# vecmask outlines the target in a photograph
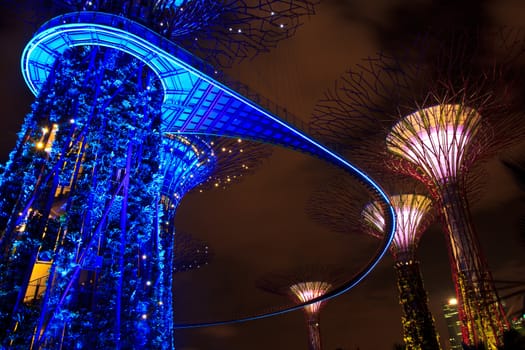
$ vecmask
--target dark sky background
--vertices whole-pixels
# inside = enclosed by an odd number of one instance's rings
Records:
[[[176,322],[201,322],[232,318],[265,311],[285,305],[287,300],[255,289],[255,281],[268,273],[299,268],[315,264],[345,265],[350,273],[358,272],[378,245],[369,237],[336,235],[309,220],[303,211],[310,194],[329,179],[330,167],[319,160],[287,150],[275,148],[273,156],[264,163],[256,174],[245,178],[243,182],[224,190],[190,194],[183,200],[176,218],[178,228],[208,242],[214,254],[210,264],[196,270],[175,275],[175,298]],[[410,35],[421,31],[427,26],[454,25],[458,23],[511,25],[520,27],[525,16],[525,4],[520,0],[465,1],[393,0],[325,0],[319,7],[316,15],[308,19],[293,38],[283,42],[275,49],[235,68],[230,74],[307,122],[317,101],[343,72],[378,51],[402,45]],[[391,349],[395,342],[401,343],[401,321],[391,257],[386,256],[368,278],[350,292],[328,302],[322,312],[321,329],[324,349],[367,350]],[[473,205],[473,217],[487,258],[495,278],[501,280],[523,280],[525,269],[525,245],[520,243],[519,221],[525,210],[518,187],[499,161],[501,157],[525,158],[524,147],[517,148],[489,161],[486,167],[486,183],[483,197]],[[179,350],[306,349],[306,331],[301,310],[281,316],[239,324],[176,331],[176,345]],[[31,28],[20,22],[15,14],[3,11],[0,20],[0,41],[4,49],[0,61],[0,91],[2,123],[0,142],[0,158],[3,162],[13,145],[23,117],[28,112],[32,98],[22,79],[19,66],[20,53],[31,34]],[[447,336],[441,306],[454,294],[441,226],[436,222],[422,238],[419,251],[423,276],[429,296],[431,308],[444,346]]]

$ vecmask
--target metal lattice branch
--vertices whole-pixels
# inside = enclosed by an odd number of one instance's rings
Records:
[[[394,101],[398,93],[397,86],[404,86],[398,79],[406,79],[406,75],[400,71],[399,63],[392,58],[382,55],[375,58],[369,58],[359,65],[356,70],[349,70],[335,82],[333,88],[325,91],[323,98],[319,100],[314,109],[313,117],[310,123],[310,128],[315,136],[327,144],[339,149],[354,148],[371,132],[381,126],[380,120],[381,107],[373,103],[382,103],[389,104]],[[378,96],[380,102],[374,102],[374,95]]]
[[[340,173],[335,173],[331,181],[312,193],[308,201],[305,209],[309,218],[335,232],[345,234],[359,234],[368,229],[368,225],[363,222],[360,214],[365,205],[371,201],[371,198],[352,180]]]
[[[258,54],[276,46],[281,40],[291,37],[302,23],[300,18],[314,14],[314,6],[320,1],[314,0],[224,0],[222,6],[227,8],[214,24],[209,26],[208,31],[202,31],[193,37],[187,39],[188,49],[207,61],[220,67],[228,67],[244,58],[251,58]]]
[[[247,140],[224,138],[217,138],[208,141],[215,159],[216,163],[215,171],[210,174],[205,182],[195,189],[201,192],[215,188],[220,189],[224,189],[233,184],[240,182],[246,176],[254,173],[263,165],[265,160],[271,156],[272,152],[272,146]]]
[[[420,39],[411,49],[399,54],[381,54],[367,59],[355,69],[347,71],[316,105],[310,127],[321,140],[342,148],[354,149],[368,135],[383,129],[384,134],[400,119],[419,110],[436,105],[454,105],[459,104],[477,111],[492,129],[493,137],[483,141],[483,155],[488,155],[516,141],[522,134],[524,127],[520,121],[522,102],[519,97],[523,75],[515,71],[518,61],[524,57],[523,37],[519,38],[514,30],[500,30],[493,33],[478,33],[473,37],[466,34],[446,37],[438,44],[429,44]],[[495,40],[494,47],[484,47],[488,37]],[[439,36],[426,38],[433,43],[440,42]],[[471,50],[465,53],[465,46]],[[510,51],[510,43],[515,44]]]
[[[208,246],[208,244],[196,238],[190,234],[185,232],[178,231],[175,234],[173,256],[174,256],[173,263],[173,272],[176,273],[197,269],[209,263],[213,255]]]
[[[302,23],[302,17],[313,15],[315,6],[320,0],[169,0],[125,1],[121,0],[54,0],[58,13],[70,11],[96,11],[107,12],[123,16],[143,24],[195,54],[216,67],[229,67],[245,58],[251,58],[276,46],[279,42],[292,36]]]

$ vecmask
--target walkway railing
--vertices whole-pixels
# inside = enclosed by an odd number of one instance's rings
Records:
[[[28,303],[36,301],[41,299],[46,289],[47,285],[47,281],[49,277],[49,275],[45,275],[29,282],[27,292],[24,298],[24,303]]]

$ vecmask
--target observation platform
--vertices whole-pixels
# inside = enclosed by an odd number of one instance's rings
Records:
[[[140,24],[120,16],[97,12],[84,11],[59,16],[45,23],[37,32],[24,49],[21,60],[22,74],[32,93],[37,95],[53,68],[56,58],[70,48],[80,46],[99,46],[112,48],[132,55],[150,67],[160,79],[164,93],[162,109],[163,120],[162,127],[164,132],[188,135],[195,134],[242,138],[281,146],[312,154],[346,170],[349,174],[361,182],[383,206],[385,213],[385,239],[376,256],[371,259],[366,267],[351,280],[321,297],[287,309],[248,318],[260,318],[299,309],[306,305],[332,298],[345,292],[357,285],[372,270],[388,249],[395,229],[395,214],[387,196],[380,187],[370,177],[340,156],[311,138],[291,124],[281,119],[261,106],[261,101],[255,102],[241,95],[219,81],[219,73],[206,63],[177,45]],[[219,325],[230,322],[214,322]]]

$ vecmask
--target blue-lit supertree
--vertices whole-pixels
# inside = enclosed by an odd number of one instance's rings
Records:
[[[2,262],[9,273],[3,274],[6,314],[4,325],[9,337],[4,339],[4,346],[26,346],[31,335],[35,334],[32,344],[37,348],[59,343],[71,348],[74,344],[96,347],[115,347],[117,343],[135,343],[147,346],[157,336],[166,337],[160,334],[153,336],[152,331],[162,331],[161,327],[151,327],[141,317],[150,312],[154,301],[161,301],[160,288],[152,288],[152,281],[162,283],[161,257],[157,252],[162,248],[161,235],[154,223],[168,213],[159,210],[162,179],[158,174],[162,141],[160,122],[158,85],[130,56],[110,54],[97,50],[80,50],[65,55],[56,65],[54,76],[49,79],[27,118],[17,145],[6,168],[6,181],[3,185],[3,193],[13,195],[3,201],[3,213],[7,214],[4,234],[1,241],[3,257]],[[39,303],[24,303],[27,287],[36,278],[45,278],[47,287]],[[80,334],[73,329],[84,322],[92,322],[91,334]],[[164,317],[157,311],[150,322],[161,322]],[[89,289],[101,285],[107,286],[93,294]],[[120,334],[127,334],[131,339],[121,339]],[[113,310],[110,317],[101,310]],[[130,279],[134,281],[134,285],[123,283]],[[136,261],[133,256],[145,256]]]
[[[1,303],[2,345],[7,348],[51,349],[56,348],[173,348],[172,330],[171,279],[173,256],[173,220],[178,203],[187,192],[202,182],[217,179],[215,187],[234,180],[238,174],[253,167],[243,163],[232,173],[211,174],[220,159],[210,138],[163,133],[161,106],[164,92],[158,77],[141,60],[114,49],[88,45],[69,49],[57,57],[19,134],[19,138],[3,173],[1,212]],[[267,1],[252,7],[242,1],[211,2],[207,1],[58,1],[54,4],[60,9],[105,11],[131,17],[175,41],[178,37],[183,44],[190,34],[195,42],[201,34],[208,39],[192,46],[205,57],[236,59],[247,51],[258,53],[289,35],[299,22],[276,25],[273,20],[294,19],[311,11],[310,1],[294,2],[309,6],[296,13],[293,1]],[[211,30],[229,25],[240,25],[235,37],[226,35],[228,29],[215,37],[207,37]],[[233,142],[224,141],[221,150]],[[254,26],[253,21],[267,24]],[[237,49],[228,49],[233,42]]]

